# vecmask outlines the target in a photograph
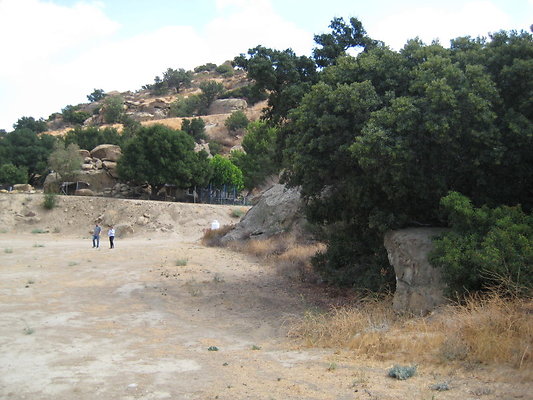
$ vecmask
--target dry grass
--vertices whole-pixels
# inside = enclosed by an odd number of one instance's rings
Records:
[[[325,245],[318,243],[305,245],[296,245],[290,248],[286,251],[278,256],[275,263],[279,273],[292,279],[304,282],[318,282],[320,279],[318,275],[314,270],[311,264],[311,258],[318,252],[324,250]]]
[[[455,305],[443,308],[430,317],[408,317],[395,315],[392,311],[390,300],[366,300],[355,306],[335,308],[326,313],[308,313],[302,318],[293,322],[288,335],[305,346],[316,346],[332,348],[345,348],[355,351],[357,355],[381,360],[386,359],[399,359],[415,362],[429,361],[436,363],[463,362],[472,363],[503,364],[526,370],[533,366],[533,317],[531,300],[510,299],[494,294],[484,298],[473,297],[463,305]]]
[[[306,282],[315,282],[319,281],[319,277],[313,269],[311,262],[311,258],[319,251],[324,250],[324,245],[319,243],[301,244],[298,239],[291,235],[279,235],[267,239],[257,240],[250,240],[241,246],[239,250],[248,254],[268,260],[270,264],[274,265],[278,273],[291,279]]]
[[[204,234],[200,242],[205,246],[213,247],[222,246],[221,241],[220,241],[223,236],[233,229],[234,229],[234,225],[225,225],[220,228],[215,230],[207,229],[204,232]]]

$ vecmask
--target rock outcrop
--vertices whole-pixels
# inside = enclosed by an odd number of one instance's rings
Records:
[[[437,228],[409,228],[401,230],[387,232],[384,241],[390,263],[394,268],[396,276],[396,290],[393,301],[394,310],[401,313],[412,313],[418,315],[424,315],[445,302],[444,292],[445,286],[442,280],[440,271],[429,263],[428,255],[433,248],[432,238],[442,233],[445,229]]]
[[[120,146],[116,145],[108,144],[103,144],[94,148],[90,153],[91,157],[94,158],[99,159],[103,161],[110,161],[114,162],[118,161],[122,154]]]
[[[246,240],[252,238],[267,238],[277,234],[289,231],[293,231],[298,234],[303,231],[305,219],[301,211],[302,202],[298,188],[288,188],[284,185],[276,184],[263,193],[259,200],[248,212],[234,229],[224,236],[221,240],[223,243],[238,240]]]
[[[229,99],[218,99],[214,101],[210,106],[208,111],[208,115],[221,114],[229,114],[236,111],[242,111],[246,110],[248,106],[246,101],[243,99],[237,99],[231,98]]]

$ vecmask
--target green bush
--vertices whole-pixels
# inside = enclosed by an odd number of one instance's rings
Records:
[[[244,98],[249,105],[253,105],[268,98],[268,93],[257,85],[248,85],[228,91],[220,95],[219,98]]]
[[[62,109],[62,113],[63,119],[66,122],[74,124],[83,124],[85,120],[92,116],[90,113],[84,111],[80,111],[78,106],[67,105],[66,107]]]
[[[245,129],[248,125],[250,123],[247,117],[243,111],[239,110],[234,112],[226,119],[224,124],[230,132],[235,132],[241,129]]]
[[[440,201],[452,230],[444,234],[434,241],[436,247],[431,255],[431,262],[442,269],[444,278],[448,285],[450,295],[461,295],[469,291],[478,291],[496,287],[518,294],[530,294],[533,287],[533,216],[525,214],[519,205],[515,207],[503,206],[492,208],[485,206],[478,208],[474,207],[468,198],[456,192],[451,192]]]
[[[203,140],[207,139],[205,128],[205,121],[201,118],[194,118],[190,120],[186,119],[182,121],[181,130],[189,134],[194,138],[195,142],[199,143],[203,138]]]
[[[217,68],[216,64],[212,63],[208,63],[194,68],[194,72],[198,73],[203,72],[209,72],[213,71]]]
[[[193,116],[197,114],[200,107],[201,100],[198,95],[192,95],[186,98],[179,98],[174,101],[170,106],[170,110],[169,115],[173,117],[189,117]]]
[[[56,207],[57,205],[57,195],[54,193],[46,193],[44,196],[43,202],[42,204],[44,208],[50,210]]]
[[[121,121],[124,114],[124,99],[120,96],[111,96],[105,98],[104,102],[103,111],[104,122],[109,124],[122,122]]]
[[[234,75],[234,70],[232,66],[228,64],[221,64],[220,66],[216,67],[215,71],[220,74],[226,77],[230,77]]]
[[[94,89],[94,91],[89,95],[87,95],[87,99],[91,102],[95,102],[103,99],[106,95],[103,89]]]
[[[11,184],[27,183],[28,177],[28,173],[27,168],[23,167],[18,167],[10,163],[0,165],[0,183]]]

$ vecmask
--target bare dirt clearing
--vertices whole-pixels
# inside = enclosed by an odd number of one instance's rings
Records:
[[[479,366],[469,372],[421,366],[416,376],[406,381],[398,381],[385,377],[393,361],[362,361],[352,352],[298,348],[286,339],[287,320],[315,307],[310,290],[287,281],[276,273],[273,268],[247,256],[224,249],[203,247],[198,242],[203,226],[190,214],[195,212],[208,222],[213,216],[230,221],[230,207],[191,205],[146,204],[132,207],[151,207],[151,220],[156,215],[182,215],[174,231],[160,228],[137,230],[133,236],[116,239],[116,248],[110,250],[104,237],[99,250],[91,248],[87,223],[104,208],[111,215],[110,202],[95,205],[98,199],[78,199],[79,223],[68,225],[66,209],[74,209],[75,198],[62,199],[58,209],[46,216],[39,210],[40,222],[30,225],[13,218],[15,225],[5,225],[16,208],[13,197],[1,210],[5,228],[0,236],[0,398],[9,399],[231,399],[531,399],[531,382],[518,382],[501,370],[493,371]],[[35,227],[52,227],[57,218],[70,229],[56,233],[30,234]],[[429,386],[444,381],[450,382],[451,391],[434,392]],[[162,211],[181,206],[182,213]],[[84,215],[91,205],[95,207],[92,213]],[[124,207],[123,200],[111,205]],[[28,195],[18,201],[29,203]]]

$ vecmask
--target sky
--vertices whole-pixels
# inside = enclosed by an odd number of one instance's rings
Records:
[[[408,39],[418,37],[427,44],[436,39],[445,46],[449,46],[449,40],[461,36],[484,36],[500,30],[529,30],[533,20],[533,0],[319,0],[4,0],[0,0],[0,129],[11,131],[15,122],[22,116],[47,119],[53,112],[60,112],[65,106],[88,102],[86,97],[96,89],[107,91],[136,91],[169,68],[188,70],[209,62],[218,65],[258,45],[280,50],[291,48],[299,55],[311,55],[314,35],[329,32],[328,26],[334,17],[359,18],[370,37],[383,41],[393,49],[400,50]]]

